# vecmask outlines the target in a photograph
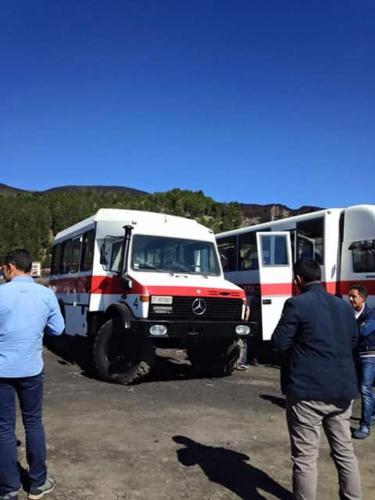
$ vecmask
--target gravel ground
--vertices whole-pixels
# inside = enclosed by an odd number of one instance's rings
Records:
[[[193,378],[188,364],[181,353],[164,352],[151,378],[141,384],[129,387],[104,383],[86,375],[79,365],[45,350],[46,382],[44,406],[44,417],[48,446],[49,470],[56,480],[58,486],[47,498],[62,500],[116,499],[137,500],[163,500],[290,499],[291,473],[288,437],[284,414],[284,400],[279,392],[279,369],[269,366],[252,367],[222,379]],[[360,463],[363,487],[363,499],[375,498],[374,437],[354,443]],[[325,437],[321,445],[319,468],[318,500],[338,498],[336,472],[330,460]],[[21,465],[26,466],[23,429],[18,420],[19,453]],[[353,425],[358,425],[359,406],[358,401],[355,406]],[[20,493],[20,499],[26,498],[26,494]]]

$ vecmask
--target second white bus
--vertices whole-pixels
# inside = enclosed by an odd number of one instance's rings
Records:
[[[351,284],[356,283],[364,285],[369,292],[368,303],[371,307],[375,307],[375,205],[358,205],[350,207],[324,210],[225,232],[216,235],[219,251],[221,255],[226,278],[244,289],[247,295],[252,309],[251,320],[259,325],[261,340],[269,340],[280,317],[285,300],[295,293],[292,283],[292,267],[294,262],[301,257],[315,258],[321,264],[323,284],[330,293],[345,297]]]

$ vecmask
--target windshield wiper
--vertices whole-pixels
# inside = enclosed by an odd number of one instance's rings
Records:
[[[154,265],[150,263],[146,262],[137,262],[138,265],[136,269],[149,269],[154,270],[158,272],[163,272],[162,270],[158,268]],[[133,263],[133,267],[134,269],[134,265]]]

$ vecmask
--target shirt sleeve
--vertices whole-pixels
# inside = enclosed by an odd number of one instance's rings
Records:
[[[50,306],[50,310],[46,326],[46,333],[50,335],[61,335],[63,332],[65,327],[65,323],[56,297],[51,290]]]
[[[279,350],[286,350],[290,348],[293,344],[293,340],[298,330],[299,324],[299,319],[296,308],[295,304],[290,299],[285,302],[282,314],[278,324],[275,329],[271,338],[271,343],[272,341],[274,347]]]
[[[375,333],[375,311],[371,310],[368,314],[366,319],[365,322],[360,325],[359,332],[360,336],[362,336],[366,337],[372,333]]]

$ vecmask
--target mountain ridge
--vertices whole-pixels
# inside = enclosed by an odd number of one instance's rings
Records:
[[[307,213],[323,209],[321,207],[305,205],[298,208],[291,208],[281,203],[261,204],[233,202],[237,203],[244,216],[244,220],[243,225],[251,225]],[[151,194],[145,191],[125,186],[105,185],[69,185],[57,186],[43,190],[28,190],[17,188],[0,182],[0,195],[9,195],[28,194],[41,194],[63,192],[88,192],[92,191],[100,193],[115,193],[124,194],[132,196],[143,196]]]
[[[148,192],[124,186],[102,185],[68,185],[58,186],[42,190],[27,190],[13,187],[3,183],[0,183],[0,194],[16,194],[23,193],[38,194],[38,193],[42,194],[55,192],[62,191],[87,191],[94,190],[100,192],[118,192],[124,194],[137,195],[141,196],[149,194]]]

